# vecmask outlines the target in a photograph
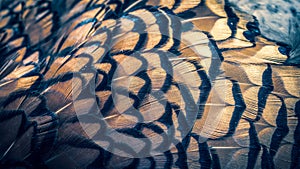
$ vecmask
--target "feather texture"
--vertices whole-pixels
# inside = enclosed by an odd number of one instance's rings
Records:
[[[30,168],[187,168],[270,168],[288,166],[295,169],[299,164],[299,92],[300,81],[299,67],[285,64],[297,55],[297,48],[289,54],[281,52],[284,46],[261,35],[258,22],[253,16],[232,8],[227,1],[207,0],[183,0],[179,1],[151,0],[130,0],[110,1],[94,0],[67,0],[27,1],[19,0],[14,2],[1,1],[0,16],[0,69],[0,132],[4,137],[0,139],[0,165],[9,168],[20,166]],[[287,55],[291,55],[286,63]]]

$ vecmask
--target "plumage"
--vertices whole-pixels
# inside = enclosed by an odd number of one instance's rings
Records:
[[[0,140],[0,168],[12,168],[16,167],[31,168],[163,168],[268,168],[288,166],[295,169],[299,164],[299,120],[300,76],[297,64],[298,41],[293,40],[294,46],[270,40],[260,33],[258,21],[255,17],[232,7],[228,1],[205,0],[140,0],[136,1],[128,0],[67,0],[28,1],[20,0],[12,2],[3,0],[0,7],[0,133],[4,136]]]

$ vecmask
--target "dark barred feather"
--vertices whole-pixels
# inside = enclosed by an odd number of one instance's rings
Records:
[[[0,98],[0,168],[89,168],[227,168],[298,168],[300,155],[299,134],[300,72],[296,57],[298,52],[297,42],[289,54],[287,45],[267,39],[261,34],[255,17],[232,8],[227,1],[207,0],[80,0],[14,1],[2,0],[0,4]]]

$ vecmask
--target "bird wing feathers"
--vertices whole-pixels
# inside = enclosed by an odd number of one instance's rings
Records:
[[[201,167],[206,168],[234,167],[245,168],[283,166],[287,164],[299,165],[294,159],[300,158],[297,154],[299,126],[299,115],[296,111],[296,107],[299,102],[299,67],[283,64],[287,57],[278,51],[279,45],[261,35],[255,17],[232,8],[227,1],[209,0],[205,1],[197,0],[168,1],[162,0],[115,1],[87,0],[79,1],[75,0],[27,1],[20,0],[12,2],[3,1],[0,13],[0,49],[1,53],[0,70],[0,131],[5,137],[1,139],[0,154],[1,165],[9,166],[14,165],[55,168],[174,168]],[[34,158],[40,162],[30,164]]]

